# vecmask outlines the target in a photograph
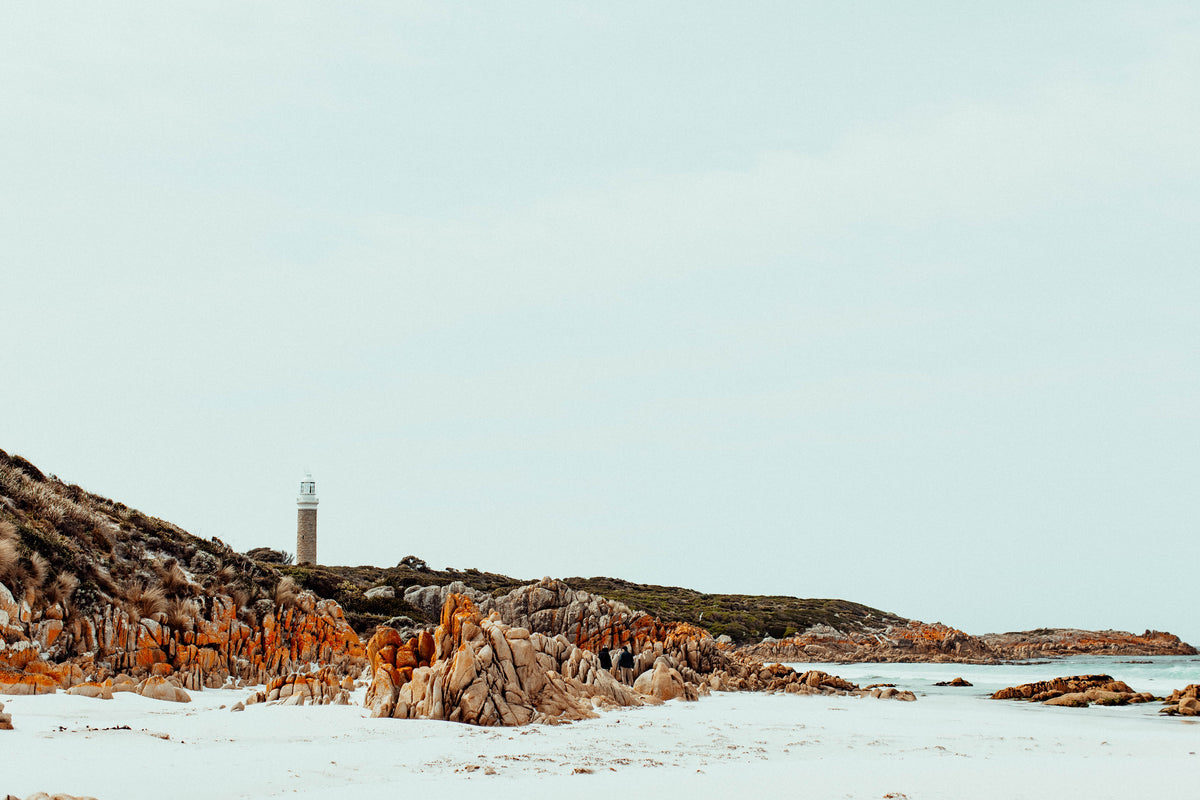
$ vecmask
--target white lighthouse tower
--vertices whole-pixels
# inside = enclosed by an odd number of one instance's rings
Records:
[[[296,555],[296,564],[316,564],[317,520],[317,513],[318,499],[316,495],[315,482],[309,472],[300,484],[300,492],[297,498],[298,514],[298,521]]]

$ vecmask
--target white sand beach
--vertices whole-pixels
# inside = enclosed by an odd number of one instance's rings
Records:
[[[917,686],[919,701],[906,703],[844,697],[719,693],[695,702],[605,712],[599,719],[569,725],[492,729],[438,722],[368,719],[360,706],[292,707],[256,705],[236,714],[227,710],[248,694],[243,689],[195,692],[192,704],[161,703],[128,693],[107,701],[62,695],[3,698],[17,729],[0,734],[0,789],[22,797],[41,790],[94,796],[103,800],[154,798],[393,798],[399,793],[480,792],[497,799],[558,792],[587,799],[621,795],[713,797],[748,791],[777,797],[954,799],[961,798],[1194,798],[1200,747],[1200,722],[1159,717],[1157,703],[1134,707],[1070,709],[988,700],[978,683],[976,689],[938,690]],[[848,677],[901,667],[910,680],[964,671],[976,679],[987,668],[956,665],[849,665]],[[1062,664],[1026,669],[1030,678],[1064,670]]]

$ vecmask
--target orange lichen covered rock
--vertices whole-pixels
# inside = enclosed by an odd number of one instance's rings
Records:
[[[482,725],[519,725],[535,722],[555,723],[592,717],[594,707],[606,705],[638,705],[644,700],[600,667],[597,655],[572,645],[564,636],[551,637],[503,624],[495,614],[485,619],[469,597],[450,593],[440,611],[440,623],[430,640],[433,646],[432,663],[426,663],[423,656],[430,645],[418,636],[396,647],[392,633],[377,632],[367,650],[381,654],[364,702],[374,716],[446,720]],[[390,646],[397,658],[390,665],[383,656]],[[397,668],[396,664],[413,662],[417,665]]]
[[[334,600],[318,600],[310,592],[300,592],[292,606],[277,606],[253,627],[239,619],[236,605],[228,596],[216,595],[191,602],[193,615],[168,625],[166,614],[132,619],[126,607],[110,602],[100,604],[92,615],[64,613],[62,604],[31,610],[15,602],[8,588],[0,583],[0,691],[12,694],[43,693],[105,678],[117,672],[127,672],[138,678],[172,676],[179,688],[196,691],[238,680],[262,683],[316,663],[336,668],[340,678],[358,674],[365,660],[365,649]]]
[[[44,674],[21,672],[5,669],[0,669],[0,695],[20,695],[51,694],[56,692],[60,687],[59,682],[53,678]]]

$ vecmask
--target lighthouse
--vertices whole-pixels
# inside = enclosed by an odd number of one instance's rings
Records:
[[[297,565],[308,564],[316,564],[317,520],[317,513],[318,499],[316,495],[315,483],[311,474],[307,474],[300,485],[300,491],[297,498],[298,516],[296,555],[296,561]]]

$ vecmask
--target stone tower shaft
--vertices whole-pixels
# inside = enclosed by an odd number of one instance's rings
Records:
[[[317,524],[317,513],[318,499],[316,495],[315,482],[309,473],[301,483],[297,503],[298,510],[297,527],[296,564],[316,564]]]

